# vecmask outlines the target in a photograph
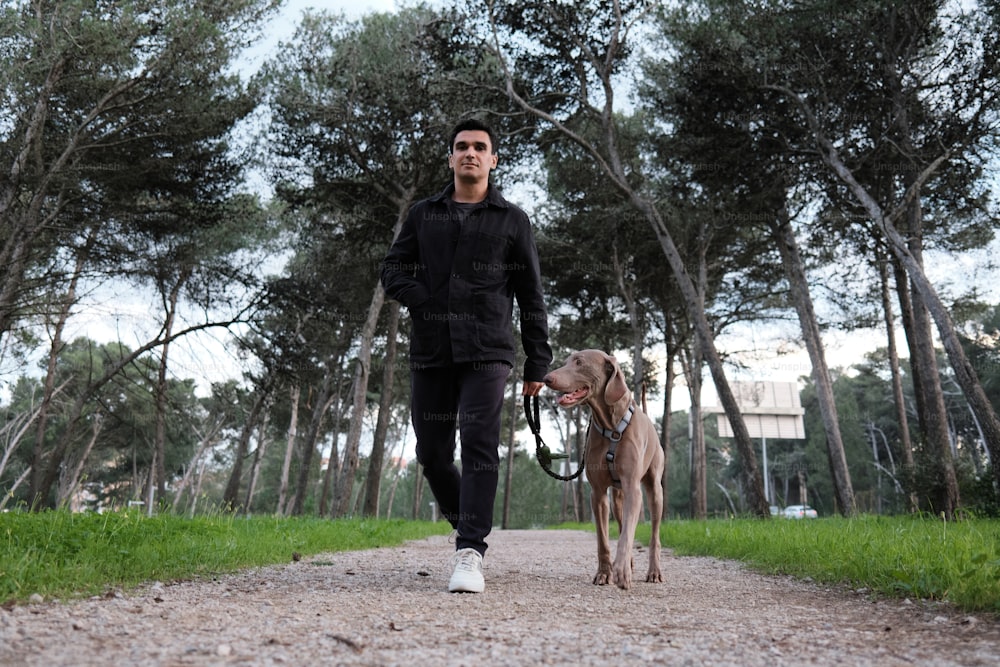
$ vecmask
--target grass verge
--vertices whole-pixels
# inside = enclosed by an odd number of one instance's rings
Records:
[[[295,553],[302,555],[398,545],[408,540],[450,532],[449,524],[398,520],[349,519],[332,521],[313,518],[238,517],[223,515],[186,518],[166,515],[150,517],[135,513],[73,514],[66,512],[23,513],[0,513],[0,603],[23,601],[36,593],[46,598],[71,598],[103,593],[110,588],[129,588],[147,580],[171,581],[234,571],[243,568],[291,561]]]
[[[888,596],[947,601],[964,610],[1000,614],[1000,521],[993,519],[974,519],[948,523],[930,518],[861,516],[857,518],[827,518],[797,521],[776,519],[769,521],[750,519],[699,521],[671,520],[661,525],[661,541],[678,555],[702,555],[742,561],[757,571],[773,574],[785,574],[822,583],[864,588]],[[642,524],[637,531],[637,539],[648,544],[649,524]]]

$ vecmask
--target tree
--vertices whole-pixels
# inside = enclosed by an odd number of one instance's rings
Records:
[[[39,296],[65,278],[52,263],[61,248],[83,247],[91,237],[90,262],[116,266],[125,250],[131,255],[149,246],[151,236],[176,233],[206,222],[204,217],[179,218],[180,213],[194,210],[190,203],[218,201],[233,184],[240,167],[229,153],[228,133],[256,104],[255,93],[227,70],[235,53],[265,14],[276,4],[273,0],[236,0],[222,7],[202,0],[181,4],[172,0],[147,0],[125,4],[102,0],[19,0],[0,8],[1,71],[0,102],[7,120],[0,126],[0,270],[0,336],[5,337],[41,311]]]
[[[0,94],[7,121],[0,126],[0,261],[0,339],[39,322],[45,315],[48,295],[63,294],[58,321],[64,323],[75,302],[75,282],[85,266],[85,275],[122,278],[134,269],[177,259],[159,253],[219,223],[232,199],[243,165],[230,151],[228,140],[234,125],[256,106],[256,91],[226,69],[260,20],[276,4],[271,0],[239,0],[222,7],[201,0],[182,4],[168,0],[146,0],[129,4],[67,0],[22,0],[0,8],[0,32],[3,79]],[[47,470],[42,471],[37,444],[30,485],[37,500],[46,503],[64,448],[58,445]],[[175,337],[171,331],[156,343],[163,346]],[[52,353],[57,354],[62,338],[55,336]]]
[[[818,43],[814,31],[807,34],[811,48],[823,44],[817,59],[802,51],[799,62],[806,62],[809,76],[796,76],[790,70],[763,86],[797,109],[802,126],[809,131],[804,145],[831,171],[872,222],[872,228],[907,275],[914,297],[910,359],[923,358],[918,366],[921,384],[937,376],[929,332],[931,320],[935,324],[957,381],[982,426],[985,441],[992,452],[1000,450],[1000,422],[963,350],[952,317],[923,268],[925,204],[933,202],[947,207],[954,195],[934,196],[935,180],[949,188],[976,189],[976,177],[960,165],[957,174],[965,174],[964,183],[943,169],[960,161],[979,162],[979,150],[991,141],[996,129],[998,100],[996,56],[999,50],[995,18],[988,10],[974,8],[966,14],[950,15],[942,2],[888,5],[857,2],[837,15],[853,38]],[[937,449],[940,486],[935,508],[951,517],[959,499],[939,388],[932,379],[922,412],[931,441]],[[880,188],[864,156],[873,156],[876,163],[888,166],[894,179],[889,187]],[[1000,468],[994,455],[994,479],[1000,482]],[[860,116],[861,99],[870,113]],[[860,142],[844,141],[843,137],[860,136]],[[962,234],[956,229],[949,230],[953,238]]]
[[[615,103],[615,82],[627,68],[634,30],[650,14],[652,2],[584,1],[556,5],[545,2],[504,2],[485,0],[480,8],[489,25],[483,29],[504,69],[507,93],[518,107],[552,127],[562,139],[578,145],[592,157],[595,167],[650,224],[682,294],[684,305],[699,339],[724,409],[732,424],[751,512],[764,519],[771,515],[763,491],[763,482],[750,437],[725,374],[722,359],[716,347],[711,325],[700,303],[698,292],[661,211],[645,192],[643,173],[630,170],[621,150],[621,135]],[[576,119],[587,119],[600,128],[596,143],[574,129]]]
[[[716,69],[702,79],[737,91],[739,102],[729,123],[781,150],[794,161],[776,174],[788,179],[793,192],[826,202],[829,210],[844,211],[839,227],[827,224],[824,231],[868,254],[873,245],[885,245],[903,274],[899,284],[911,283],[914,309],[903,308],[915,375],[929,378],[920,395],[923,430],[939,452],[942,488],[936,505],[950,515],[958,499],[947,451],[947,439],[929,325],[933,317],[963,389],[986,423],[995,424],[974,373],[960,352],[947,310],[920,266],[924,233],[930,231],[920,207],[930,205],[962,213],[947,233],[954,248],[985,233],[984,220],[968,202],[984,202],[973,165],[981,163],[980,150],[989,143],[996,117],[995,63],[996,41],[988,9],[950,15],[941,2],[899,4],[861,1],[846,4],[818,2],[792,6],[767,3],[767,12],[751,11],[742,3],[706,1],[689,15],[705,16],[704,51],[716,53],[715,60],[700,63]],[[939,171],[946,160],[956,168]],[[983,429],[989,441],[992,426]],[[895,226],[906,221],[902,232]]]
[[[844,453],[832,384],[821,337],[821,329],[810,292],[806,261],[798,240],[793,215],[805,207],[796,203],[792,191],[801,168],[783,143],[774,139],[782,118],[768,106],[741,52],[741,33],[750,32],[757,23],[768,25],[752,16],[753,10],[728,4],[721,7],[706,3],[713,10],[693,18],[686,7],[663,13],[660,23],[664,41],[674,48],[673,58],[649,57],[643,66],[647,76],[640,94],[661,125],[674,128],[672,135],[660,141],[661,153],[681,163],[701,206],[719,212],[728,223],[731,238],[740,239],[757,256],[745,265],[761,267],[761,258],[776,255],[788,286],[786,294],[797,315],[802,338],[810,357],[840,512],[854,514],[854,493]],[[762,282],[762,293],[777,293],[768,282]],[[762,59],[771,67],[779,66],[760,55],[751,65]],[[728,259],[733,253],[724,251],[715,256]]]

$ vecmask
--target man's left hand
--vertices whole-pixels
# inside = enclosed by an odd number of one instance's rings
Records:
[[[525,381],[523,384],[522,395],[527,396],[538,396],[541,391],[546,385],[542,382]]]

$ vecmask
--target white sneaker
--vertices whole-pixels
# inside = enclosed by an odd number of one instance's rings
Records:
[[[471,548],[466,548],[457,551],[454,557],[455,567],[448,586],[449,592],[461,592],[480,593],[484,591],[485,585],[482,569],[483,558],[479,552]]]

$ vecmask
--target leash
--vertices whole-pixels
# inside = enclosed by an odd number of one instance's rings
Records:
[[[583,463],[582,459],[576,472],[572,475],[564,476],[554,472],[551,468],[552,460],[569,459],[569,454],[553,454],[542,438],[540,432],[540,413],[538,396],[526,396],[524,403],[525,415],[529,426],[536,440],[536,451],[535,456],[543,470],[550,476],[561,481],[570,481],[578,477],[583,470]]]

